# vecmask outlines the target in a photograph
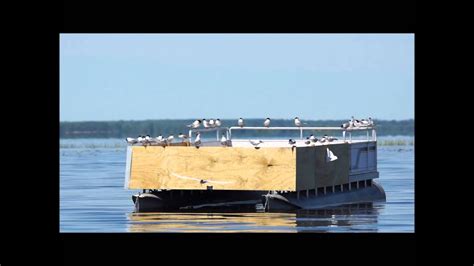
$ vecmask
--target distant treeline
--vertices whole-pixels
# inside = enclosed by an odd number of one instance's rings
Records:
[[[139,135],[148,135],[155,137],[162,133],[165,136],[172,134],[184,133],[187,134],[188,130],[186,126],[195,120],[180,119],[182,120],[166,120],[118,121],[60,122],[60,138],[116,138],[135,137]],[[414,136],[414,119],[408,120],[375,120],[378,136],[399,135]],[[348,120],[319,120],[317,121],[305,120],[306,126],[339,126]],[[272,119],[271,126],[294,126],[293,120]],[[264,119],[245,119],[245,126],[262,126]],[[238,120],[226,120],[222,120],[222,126],[236,126]],[[265,136],[277,136],[281,134],[279,131],[266,131]],[[241,131],[238,136],[249,136],[256,133],[254,131]]]

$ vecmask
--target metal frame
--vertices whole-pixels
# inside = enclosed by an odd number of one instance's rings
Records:
[[[227,140],[232,140],[232,130],[300,130],[300,139],[303,139],[303,131],[307,130],[316,131],[342,131],[344,142],[346,139],[346,132],[350,133],[349,134],[349,140],[352,141],[352,131],[367,131],[367,141],[370,141],[371,136],[372,141],[376,141],[376,131],[375,127],[360,127],[346,128],[346,129],[339,127],[245,127],[233,126],[229,128],[227,127],[201,128],[193,129],[189,129],[189,136],[192,140],[192,133],[197,132],[205,132],[216,131],[217,141],[219,141],[219,132],[225,129],[226,133]],[[372,132],[369,138],[369,133],[370,129]]]

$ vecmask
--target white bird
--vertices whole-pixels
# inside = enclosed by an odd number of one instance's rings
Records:
[[[310,137],[307,137],[305,143],[307,145],[311,144],[311,142]]]
[[[270,125],[271,119],[270,118],[266,118],[265,122],[264,120],[264,125],[265,127],[269,127]]]
[[[331,136],[326,136],[327,141],[330,142],[337,140],[339,140],[335,137]]]
[[[361,121],[361,125],[363,126],[370,127],[368,126],[373,126],[373,122],[370,116],[368,119],[362,119]]]
[[[290,138],[288,143],[291,145],[296,144],[296,141],[292,139],[291,140]]]
[[[361,125],[361,121],[356,119],[355,120],[353,115],[351,118],[350,124],[351,122],[352,127],[360,127]]]
[[[315,137],[312,133],[309,137],[309,140],[314,141],[317,139]]]
[[[327,141],[327,135],[324,135],[320,140],[319,138],[319,142],[323,143]]]
[[[346,122],[348,123],[343,123],[341,126],[341,128],[347,129],[346,128],[350,127],[350,122]]]
[[[144,137],[140,135],[141,136],[138,136],[137,140],[140,144],[144,144],[146,141]]]
[[[300,119],[297,117],[295,117],[294,120],[295,126],[300,127],[303,125],[301,124],[305,124],[307,123],[302,123]]]
[[[208,124],[210,125],[208,126],[212,128],[215,127],[215,121],[212,119],[210,119]]]
[[[238,126],[243,127],[244,127],[244,120],[241,118],[239,118],[238,122]]]
[[[255,141],[257,140],[249,140],[250,143],[257,149],[261,148],[257,146],[260,144],[264,142],[261,140]]]
[[[220,141],[223,146],[227,146],[227,140],[225,136],[226,135],[222,135],[221,141]]]
[[[187,125],[187,127],[195,128],[199,128],[200,124],[201,124],[201,120],[196,120],[191,124]]]
[[[204,120],[203,118],[202,123],[204,127],[205,128],[209,128],[209,125],[208,120],[207,122],[205,118]]]
[[[188,136],[184,134],[180,133],[179,133],[178,137],[183,140],[182,141],[182,142],[186,142],[188,138]]]
[[[156,138],[156,140],[159,144],[160,143],[163,141],[163,138],[161,134]]]
[[[375,124],[371,117],[368,118],[369,126],[374,126]]]
[[[216,127],[220,127],[221,126],[221,122],[220,119],[216,119],[215,124]]]
[[[128,137],[126,139],[127,143],[132,145],[138,143],[137,139],[132,138]]]
[[[201,139],[200,134],[198,131],[194,142],[194,143],[197,149],[198,147],[199,149],[199,147],[201,144]]]
[[[167,139],[168,144],[169,144],[174,140],[174,136],[172,135],[170,135]]]
[[[332,151],[327,148],[327,151],[326,162],[329,162],[337,160],[339,158],[335,155],[334,155]]]
[[[150,144],[155,141],[149,136],[151,135],[146,135],[145,138],[145,140],[147,144]]]

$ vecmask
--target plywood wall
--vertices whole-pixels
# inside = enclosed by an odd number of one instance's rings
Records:
[[[204,189],[211,185],[215,190],[279,190],[296,191],[296,150],[292,151],[291,147],[285,148],[264,148],[258,149],[250,148],[204,147],[197,149],[193,147],[177,147],[173,146],[164,148],[157,146],[144,147],[140,146],[132,147],[130,174],[128,188],[133,189],[191,189],[195,190]]]

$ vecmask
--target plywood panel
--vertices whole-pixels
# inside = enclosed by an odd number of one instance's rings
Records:
[[[134,146],[132,152],[131,170],[129,184],[129,189],[207,189],[207,186],[213,186],[213,189],[226,190],[283,190],[294,191],[296,187],[296,152],[289,148],[264,148],[258,149],[250,148],[204,147],[197,149],[193,147],[164,147],[152,146],[146,147]],[[202,184],[201,179],[207,182]]]

